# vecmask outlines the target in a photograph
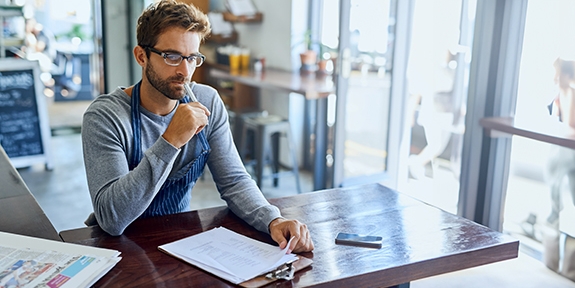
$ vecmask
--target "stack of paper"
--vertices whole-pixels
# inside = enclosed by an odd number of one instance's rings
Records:
[[[119,251],[67,243],[15,234],[0,232],[0,287],[89,287],[104,275],[121,260]]]
[[[286,254],[289,243],[283,250],[276,246],[270,245],[244,236],[222,227],[218,227],[208,231],[157,247],[162,251],[172,255],[233,283],[238,284],[273,270],[285,263],[291,262],[298,259],[295,254]]]

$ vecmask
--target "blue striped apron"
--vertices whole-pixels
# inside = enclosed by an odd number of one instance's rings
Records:
[[[178,213],[184,211],[189,206],[191,198],[190,190],[195,184],[197,180],[202,174],[210,152],[210,147],[203,129],[198,135],[199,145],[192,149],[194,154],[194,160],[182,168],[181,172],[187,171],[184,175],[178,178],[168,178],[161,187],[159,191],[148,207],[140,217],[141,218]],[[132,170],[138,165],[142,158],[141,135],[140,95],[141,81],[134,86],[131,99],[131,112],[132,128],[134,136],[134,140],[132,152],[132,156],[130,160],[130,170]],[[187,94],[180,102],[183,103],[189,103],[190,99]],[[181,173],[176,173],[176,175],[181,175]]]

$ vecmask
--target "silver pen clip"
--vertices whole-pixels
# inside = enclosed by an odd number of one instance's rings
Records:
[[[277,279],[290,280],[294,279],[295,269],[296,268],[292,265],[297,259],[294,260],[286,263],[280,266],[275,270],[271,272],[266,275],[266,278],[271,279]]]
[[[190,98],[190,102],[198,102],[198,101],[190,86],[191,83],[187,84],[185,84],[184,87],[187,94]],[[206,125],[208,125],[207,123]]]

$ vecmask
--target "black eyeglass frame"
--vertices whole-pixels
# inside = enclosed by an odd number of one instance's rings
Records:
[[[156,54],[157,54],[162,57],[167,65],[175,67],[180,65],[184,59],[189,63],[194,63],[196,67],[200,67],[205,61],[205,57],[204,55],[200,53],[196,53],[188,56],[184,56],[180,54],[176,53],[168,53],[161,51],[149,46],[144,46],[144,49],[147,49]],[[167,59],[171,56],[178,56],[180,60],[171,59],[173,60],[169,60]],[[178,61],[178,63],[171,63],[168,61]],[[201,59],[199,64],[198,64],[196,59]]]

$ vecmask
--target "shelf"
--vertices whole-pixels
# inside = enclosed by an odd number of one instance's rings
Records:
[[[259,12],[253,15],[235,15],[229,12],[223,12],[223,16],[224,20],[229,22],[244,23],[255,23],[262,22],[263,20],[263,14]]]
[[[23,8],[22,6],[8,5],[9,6],[4,5],[0,5],[0,17],[10,17],[23,16]]]
[[[3,27],[0,31],[0,58],[6,57],[6,52],[7,48],[17,46],[21,46],[25,40],[17,37],[13,37],[13,35],[5,35],[5,29],[7,27]],[[5,18],[19,17],[23,17],[23,7],[14,5],[0,5],[0,23],[3,23],[3,25],[6,25]],[[8,28],[8,29],[13,28],[9,26],[13,24],[8,24]]]

